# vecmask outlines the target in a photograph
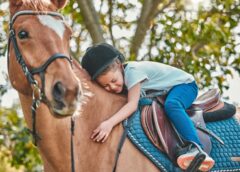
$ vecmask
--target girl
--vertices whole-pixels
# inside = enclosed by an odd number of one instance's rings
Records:
[[[90,76],[94,80],[102,87],[106,90],[113,93],[122,93],[126,87],[127,91],[127,95],[128,101],[122,108],[111,117],[99,125],[93,132],[91,139],[97,142],[105,142],[114,126],[121,122],[137,110],[139,98],[147,95],[147,91],[154,90],[163,95],[166,95],[166,100],[164,106],[167,116],[180,134],[185,140],[195,143],[201,147],[201,144],[193,124],[189,117],[185,111],[193,102],[196,98],[198,93],[198,88],[192,75],[174,67],[160,63],[147,61],[135,62],[128,62],[124,68],[123,66],[124,56],[116,49],[110,45],[105,43],[101,43],[92,47],[88,48],[82,59],[82,67],[86,69]],[[199,152],[198,148],[191,148],[177,157],[177,163],[181,169],[187,169],[190,163]],[[207,156],[199,168],[200,171],[208,171],[214,166],[214,160],[204,152]]]

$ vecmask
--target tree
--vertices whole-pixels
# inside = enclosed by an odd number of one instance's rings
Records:
[[[199,8],[190,9],[186,8],[186,4],[190,4],[191,0],[183,0],[179,1],[167,0],[136,0],[132,1],[112,0],[102,0],[98,1],[90,0],[78,0],[76,1],[70,0],[69,5],[61,11],[67,16],[70,24],[74,31],[73,38],[71,42],[72,48],[72,55],[81,61],[81,56],[88,46],[93,43],[104,42],[109,42],[115,46],[123,52],[128,60],[151,60],[166,63],[181,68],[194,75],[200,87],[207,87],[218,84],[219,89],[228,88],[228,84],[226,80],[227,75],[232,75],[233,70],[240,72],[239,66],[240,62],[239,53],[239,42],[236,40],[240,33],[236,28],[239,24],[240,12],[239,6],[240,4],[239,0],[228,0],[224,1],[216,0],[209,0],[209,7],[205,7],[200,4]],[[0,22],[1,26],[0,35],[1,44],[0,55],[6,55],[7,33],[7,23],[8,19],[6,10],[0,10],[0,16],[2,19]],[[3,5],[7,0],[1,0]],[[208,1],[201,1],[205,3]]]
[[[239,1],[229,0],[226,1],[212,0],[210,5],[206,7],[200,5],[199,8],[194,10],[186,8],[185,4],[190,2],[186,0],[178,1],[151,0],[139,1],[131,1],[131,2],[116,0],[108,0],[94,1],[95,7],[94,9],[91,1],[81,0],[73,1],[71,0],[67,8],[62,12],[67,15],[70,15],[73,20],[72,27],[80,29],[75,31],[76,35],[75,39],[76,45],[73,52],[74,56],[80,59],[85,47],[88,40],[92,40],[92,43],[102,42],[106,41],[111,43],[122,51],[126,56],[128,60],[151,60],[166,63],[183,69],[194,75],[201,88],[218,84],[219,89],[228,88],[228,84],[226,81],[226,75],[232,75],[232,70],[236,70],[240,74],[239,67],[240,60],[238,49],[240,45],[235,42],[240,31],[233,32],[237,27],[239,19]],[[93,35],[103,35],[104,39],[98,37]],[[123,36],[119,36],[118,31],[123,32]]]

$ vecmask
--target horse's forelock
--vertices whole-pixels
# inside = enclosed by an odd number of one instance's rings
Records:
[[[23,0],[23,4],[26,8],[31,9],[35,11],[45,11],[52,10],[56,10],[55,6],[52,4],[50,0]]]
[[[42,11],[56,11],[57,9],[57,7],[53,4],[51,0],[19,0],[17,1],[13,0],[11,1],[10,2],[10,10],[11,16],[15,13],[20,10],[25,10]]]

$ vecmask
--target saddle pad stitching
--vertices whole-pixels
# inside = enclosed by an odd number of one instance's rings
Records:
[[[151,157],[153,162],[156,163],[160,168],[161,166],[161,170],[164,170],[166,172],[167,172],[167,171],[164,166],[163,167],[161,163],[159,163],[159,162],[156,158],[152,156],[152,154],[145,149],[138,141],[131,133],[132,132],[128,131],[128,136],[132,138],[135,142],[135,145],[136,143],[138,147],[139,145],[139,149],[140,147],[143,152],[144,150],[144,153],[148,154],[149,157]]]

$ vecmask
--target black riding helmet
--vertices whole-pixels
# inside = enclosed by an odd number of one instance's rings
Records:
[[[117,49],[110,45],[106,43],[100,43],[88,48],[82,58],[82,59],[81,63],[83,68],[88,72],[93,80],[107,68],[109,64],[110,64],[117,58],[123,63],[125,59],[122,53],[120,53]]]

